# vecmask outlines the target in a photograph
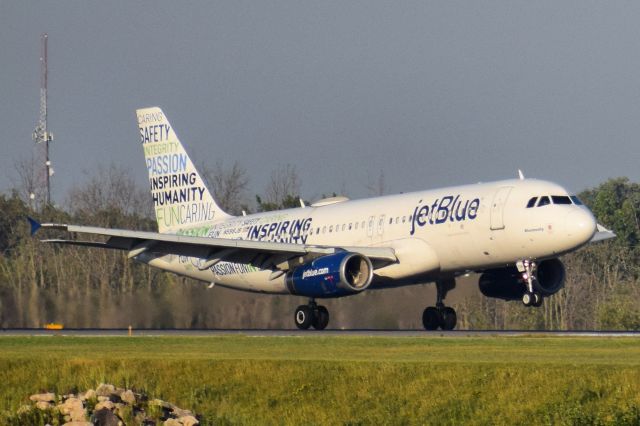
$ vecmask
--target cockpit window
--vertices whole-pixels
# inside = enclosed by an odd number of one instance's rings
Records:
[[[549,197],[547,196],[542,196],[539,201],[537,205],[537,207],[548,205],[551,203]]]
[[[577,205],[583,205],[582,201],[575,195],[570,196],[570,198],[576,206]]]
[[[539,197],[532,197],[528,202],[526,208],[530,208],[534,207],[536,202],[538,198]]]
[[[569,196],[551,196],[551,198],[553,202],[553,204],[559,204],[568,205],[572,204],[571,200]]]

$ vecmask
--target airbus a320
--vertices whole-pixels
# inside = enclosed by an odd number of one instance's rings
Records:
[[[457,320],[455,309],[445,305],[445,296],[455,285],[456,277],[473,272],[480,273],[479,288],[486,297],[521,301],[524,305],[535,307],[564,287],[566,269],[558,258],[591,242],[613,237],[612,233],[597,223],[591,211],[574,195],[558,184],[541,180],[521,178],[355,200],[339,197],[326,198],[297,208],[232,217],[221,209],[202,179],[162,110],[157,107],[136,110],[140,142],[144,152],[158,229],[158,233],[74,225],[31,222],[33,232],[45,228],[103,237],[103,242],[48,238],[45,242],[124,250],[135,261],[198,280],[242,291],[300,296],[309,299],[295,310],[294,323],[300,329],[325,329],[329,323],[329,312],[318,300],[356,295],[366,291],[432,282],[437,286],[436,302],[424,310],[421,320],[426,330],[454,330]]]

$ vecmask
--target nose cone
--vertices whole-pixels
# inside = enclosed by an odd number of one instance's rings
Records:
[[[567,215],[565,228],[569,239],[575,246],[579,246],[588,243],[595,233],[597,224],[593,215],[587,208],[576,208]]]

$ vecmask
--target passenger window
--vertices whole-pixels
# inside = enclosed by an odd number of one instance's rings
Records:
[[[539,197],[532,197],[528,202],[526,208],[530,208],[534,207],[536,202],[538,198]]]
[[[402,223],[405,223],[406,219],[406,218],[404,215],[402,218]]]
[[[346,229],[346,224],[343,224],[342,227],[342,228],[343,233]]]
[[[399,222],[399,217],[396,217],[395,222],[397,225]]]
[[[389,223],[390,225],[393,224],[393,218],[390,218]]]
[[[553,202],[553,204],[568,205],[572,204],[571,201],[571,199],[567,196],[552,196],[551,198]]]
[[[326,233],[326,228],[328,227],[324,226],[323,225],[322,232],[323,234]]]
[[[332,233],[333,229],[333,225],[330,225],[329,228],[329,233]]]
[[[349,225],[348,229],[351,230],[352,230],[352,223],[349,223]]]
[[[583,205],[583,204],[579,198],[577,196],[573,195],[569,197],[573,202],[576,205]]]
[[[545,206],[550,204],[550,201],[548,196],[542,196],[544,197],[540,197],[540,199],[537,205],[537,207]]]
[[[355,228],[357,231],[358,228],[358,224],[360,223],[356,222],[355,223]]]

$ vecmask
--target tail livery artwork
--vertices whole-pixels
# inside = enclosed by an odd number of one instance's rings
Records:
[[[58,239],[45,242],[125,250],[130,258],[170,272],[230,288],[253,292],[296,295],[308,298],[308,303],[297,308],[294,316],[296,327],[323,329],[329,324],[329,312],[315,300],[355,295],[368,290],[435,282],[437,290],[436,304],[425,309],[422,318],[425,330],[452,330],[456,324],[456,311],[443,303],[447,292],[455,287],[456,277],[473,272],[480,272],[479,287],[484,296],[510,300],[519,300],[527,306],[539,306],[564,286],[565,269],[558,257],[591,242],[613,237],[612,233],[597,223],[589,209],[574,195],[555,183],[525,178],[423,191],[358,200],[337,197],[321,200],[305,207],[235,217],[225,213],[215,201],[161,109],[154,107],[137,110],[140,141],[144,152],[159,233],[83,226],[32,222],[33,233],[42,228],[104,237],[104,242]]]

